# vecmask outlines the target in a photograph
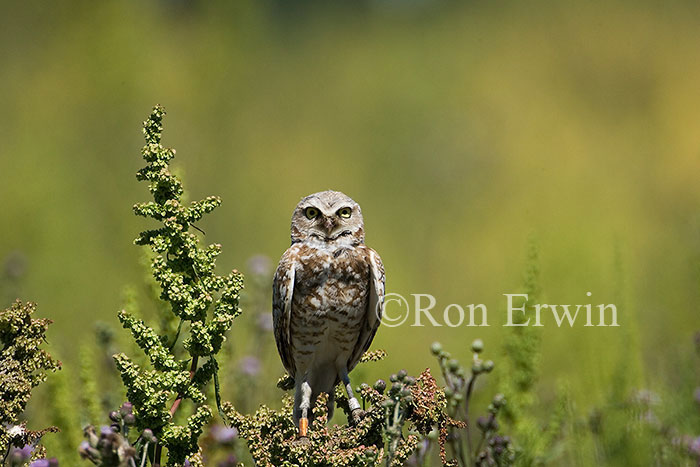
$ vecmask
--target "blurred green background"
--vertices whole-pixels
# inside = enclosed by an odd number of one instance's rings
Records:
[[[433,294],[439,310],[452,303],[485,303],[489,310],[489,328],[408,327],[380,329],[373,347],[387,349],[388,359],[363,370],[368,381],[403,367],[415,374],[434,363],[428,345],[438,339],[460,359],[469,359],[468,342],[481,336],[496,362],[505,333],[502,294],[521,291],[529,237],[538,243],[542,303],[618,303],[620,328],[557,327],[549,316],[543,324],[539,393],[545,406],[558,383],[566,381],[583,410],[602,401],[620,364],[629,369],[634,387],[667,388],[675,377],[678,355],[687,354],[700,323],[697,305],[700,291],[700,184],[700,5],[696,2],[477,2],[377,0],[341,3],[301,2],[295,6],[281,0],[262,2],[146,1],[0,2],[0,259],[4,260],[3,306],[16,296],[39,303],[39,314],[54,319],[49,342],[65,363],[77,358],[76,344],[90,338],[97,319],[115,325],[125,286],[142,284],[141,251],[131,241],[148,223],[132,214],[132,204],[148,199],[147,187],[133,176],[142,165],[140,125],[156,102],[168,109],[163,144],[177,148],[176,162],[192,198],[220,194],[224,205],[202,223],[206,241],[224,244],[218,267],[248,271],[250,257],[264,254],[274,263],[288,246],[290,214],[301,196],[324,189],[342,190],[363,206],[368,242],[384,258],[389,292]],[[263,372],[272,385],[283,369],[273,354]]]

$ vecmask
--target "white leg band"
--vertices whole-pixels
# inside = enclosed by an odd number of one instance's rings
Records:
[[[361,408],[359,403],[357,399],[354,397],[352,397],[348,402],[350,410],[351,411],[353,411]]]

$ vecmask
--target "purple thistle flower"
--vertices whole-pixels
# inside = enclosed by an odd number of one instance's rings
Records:
[[[33,445],[28,444],[21,448],[14,448],[12,449],[9,457],[15,462],[13,463],[22,464],[28,460],[31,456],[33,449]]]
[[[256,376],[260,372],[261,366],[259,359],[253,356],[247,356],[242,358],[239,364],[240,371],[244,374],[248,376]]]
[[[27,444],[19,451],[21,451],[23,456],[24,456],[28,459],[31,455],[33,451],[34,447],[33,445]]]
[[[29,466],[30,467],[58,467],[59,464],[56,458],[53,458],[49,459],[39,459],[32,462]]]
[[[132,414],[133,412],[133,407],[132,403],[128,402],[124,402],[120,408],[120,411],[121,415],[125,416],[128,414]]]
[[[102,436],[108,436],[112,434],[113,432],[113,430],[111,426],[105,426],[102,426],[100,432]]]
[[[233,427],[228,427],[220,425],[216,425],[212,427],[211,434],[215,441],[221,444],[230,444],[237,438],[239,433],[237,429]]]

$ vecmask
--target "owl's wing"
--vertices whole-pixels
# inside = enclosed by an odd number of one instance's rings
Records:
[[[273,280],[273,319],[274,333],[278,351],[285,368],[293,378],[295,375],[295,369],[291,345],[290,326],[292,299],[295,281],[295,267],[296,249],[294,245],[285,252],[280,261]]]
[[[361,357],[369,348],[379,326],[381,322],[381,318],[385,293],[385,276],[383,264],[380,257],[373,249],[366,247],[368,253],[367,258],[370,267],[369,292],[369,298],[366,312],[360,335],[354,349],[351,357],[348,363],[348,371],[352,370],[358,362]]]

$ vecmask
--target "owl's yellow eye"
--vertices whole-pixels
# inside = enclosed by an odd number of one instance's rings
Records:
[[[346,207],[339,209],[337,212],[338,215],[343,218],[349,218],[351,215],[351,208],[347,207]]]
[[[304,212],[306,217],[309,219],[313,219],[317,217],[319,214],[319,210],[313,207],[307,207]]]

